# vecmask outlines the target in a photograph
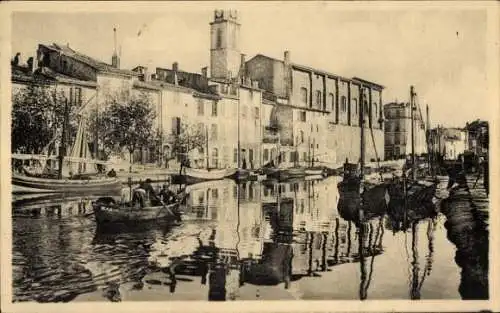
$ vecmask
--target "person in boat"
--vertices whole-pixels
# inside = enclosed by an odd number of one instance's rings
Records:
[[[166,183],[162,186],[162,188],[160,192],[160,198],[166,206],[167,205],[172,204],[176,202],[177,200],[176,194],[169,189],[169,185],[170,184]]]
[[[142,208],[143,208],[149,205],[153,202],[161,203],[161,200],[154,189],[152,185],[152,181],[148,178],[145,182],[141,182],[139,186],[139,187],[134,190],[133,201],[131,201],[135,204],[139,203]]]
[[[116,172],[115,171],[113,167],[108,173],[107,175],[108,177],[112,177],[113,178],[117,176]]]

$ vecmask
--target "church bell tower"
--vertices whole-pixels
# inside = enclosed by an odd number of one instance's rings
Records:
[[[214,21],[209,24],[211,29],[210,72],[212,78],[227,79],[235,78],[240,70],[241,55],[239,42],[240,30],[240,26],[238,19],[238,12],[235,10],[215,10],[214,15]]]

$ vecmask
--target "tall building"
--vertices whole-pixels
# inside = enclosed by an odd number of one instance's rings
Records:
[[[410,103],[395,103],[389,103],[384,105],[385,126],[385,142],[384,146],[386,159],[388,160],[404,158],[411,154],[412,145],[411,144],[411,118]],[[415,141],[415,155],[421,155],[427,152],[426,133],[425,126],[421,112],[417,110],[414,115],[415,127],[415,133],[414,137]]]
[[[214,19],[210,24],[211,43],[210,54],[210,61],[211,77],[214,78],[230,79],[236,77],[240,69],[240,61],[241,55],[239,42],[240,38],[240,26],[238,18],[238,12],[235,10],[215,10],[214,15]]]
[[[275,109],[280,131],[280,140],[283,146],[284,155],[281,160],[288,163],[311,164],[313,160],[319,165],[337,165],[348,159],[353,162],[357,162],[360,158],[361,144],[361,105],[360,97],[363,92],[365,126],[367,135],[365,141],[366,152],[365,159],[369,160],[378,158],[383,159],[383,121],[381,111],[382,91],[384,86],[358,78],[347,78],[322,70],[309,67],[291,62],[290,52],[286,50],[282,61],[274,58],[259,54],[247,62],[245,66],[249,77],[259,81],[259,86],[265,90],[264,98],[276,102]]]

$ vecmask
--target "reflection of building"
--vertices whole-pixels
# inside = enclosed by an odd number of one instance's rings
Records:
[[[389,103],[384,105],[385,127],[385,153],[386,159],[399,159],[411,154],[411,118],[410,103]],[[421,112],[417,110],[414,115],[415,125],[415,154],[420,155],[427,152],[425,131],[425,127]]]
[[[187,214],[192,218],[203,220],[207,220],[216,221],[215,236],[214,243],[220,249],[226,249],[233,250],[240,260],[248,258],[257,259],[261,258],[265,227],[263,220],[260,197],[260,185],[253,182],[249,182],[238,184],[231,180],[226,180],[218,183],[211,184],[210,187],[197,189],[193,188],[187,200],[189,207]]]

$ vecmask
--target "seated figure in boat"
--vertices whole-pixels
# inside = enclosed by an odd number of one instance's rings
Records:
[[[113,167],[108,173],[107,176],[113,178],[117,176],[116,172]]]
[[[167,205],[172,204],[176,202],[177,201],[176,196],[176,194],[169,189],[169,184],[167,183],[166,182],[163,186],[161,191],[160,192],[160,198],[166,206]]]
[[[152,205],[153,201],[156,203],[161,203],[161,200],[156,193],[151,183],[151,181],[148,177],[145,182],[142,182],[139,187],[134,190],[132,202],[135,205],[139,204],[143,208]]]

